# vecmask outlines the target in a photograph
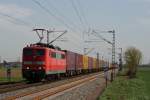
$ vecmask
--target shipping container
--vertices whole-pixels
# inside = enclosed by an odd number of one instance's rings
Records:
[[[101,71],[102,66],[102,62],[103,61],[99,60],[99,67]]]
[[[93,67],[93,58],[92,57],[88,57],[88,69],[92,69]]]
[[[83,56],[83,69],[88,69],[88,56],[84,55]]]
[[[96,58],[93,58],[93,69],[96,69]]]
[[[66,70],[69,71],[75,71],[75,65],[76,61],[75,63],[76,59],[75,60],[76,56],[76,53],[69,51],[66,50],[65,53],[66,51]]]
[[[76,67],[76,71],[77,73],[81,73],[81,71],[83,67],[83,55],[76,53],[76,60],[74,61],[76,61],[75,65]]]
[[[110,70],[112,67],[112,63],[110,63],[109,68]]]
[[[100,68],[99,67],[99,61],[100,60],[96,59],[96,67],[99,71]]]

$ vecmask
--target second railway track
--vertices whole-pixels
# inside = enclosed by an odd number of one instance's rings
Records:
[[[32,95],[36,94],[39,96],[37,97],[35,96],[30,98],[34,99],[32,98],[36,99],[40,99],[39,100],[47,95],[49,96],[53,94],[60,92],[58,91],[63,91],[64,90],[68,87],[69,88],[70,86],[72,87],[76,84],[68,86],[65,86],[65,89],[64,86],[63,87],[62,89],[61,87],[61,90],[58,89],[57,91],[53,92],[51,90],[51,94],[47,94],[47,92],[45,96],[45,94],[40,95],[40,94],[37,93],[40,93],[42,91],[49,91],[49,89],[51,89],[56,88],[61,86],[64,85],[68,84],[73,83],[71,82],[75,83],[79,80],[83,80],[76,83],[78,83],[78,84],[80,83],[84,83],[86,80],[87,82],[89,77],[93,77],[93,75],[97,75],[99,73],[100,75],[99,71],[98,73],[94,73],[87,75],[86,75],[79,77],[80,76],[64,80],[57,81],[55,82],[50,83],[52,84],[47,84],[44,86],[40,85],[42,86],[39,85],[35,86],[37,88],[30,89],[27,91],[22,92],[18,93],[16,93],[12,96],[7,96],[4,98],[2,99],[5,100],[12,100],[21,98],[26,97],[30,95]]]
[[[51,83],[54,82],[59,81],[61,80],[56,80],[58,79],[54,80],[42,82],[34,83],[28,83],[24,81],[12,84],[6,84],[0,85],[0,94],[9,92],[21,89],[30,88],[28,87],[38,86]],[[63,77],[62,80],[64,80],[68,78],[70,78],[68,79],[74,78],[82,76],[80,75],[76,76],[68,77]],[[87,75],[89,74],[85,74],[85,76]]]

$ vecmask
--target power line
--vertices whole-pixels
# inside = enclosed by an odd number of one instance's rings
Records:
[[[76,30],[75,30],[66,23],[61,19],[54,14],[48,9],[41,4],[41,3],[36,0],[31,0],[36,4],[46,12],[53,17],[58,21],[63,24],[68,28],[73,31],[76,32]]]
[[[84,11],[83,6],[81,4],[80,0],[76,0],[77,4],[78,3],[80,10],[81,13],[86,24],[90,27],[86,17]]]
[[[80,15],[81,11],[79,14],[79,10],[78,10],[76,5],[75,4],[73,0],[72,0],[70,1],[76,13],[77,17],[78,17],[80,22],[83,27],[84,30],[86,30],[86,24],[84,22],[85,21],[85,22],[88,22],[86,21],[85,20],[86,20],[86,18],[84,16],[83,11],[81,15],[82,15],[84,20],[84,21],[82,20],[82,17]],[[80,2],[77,2],[79,6],[80,9],[81,7]],[[83,34],[83,44],[84,42],[84,32]],[[78,1],[79,0],[77,0],[77,1]],[[82,10],[83,10],[83,9],[82,8]]]
[[[94,35],[99,37],[100,38],[104,41],[107,42],[107,43],[112,45],[113,43],[110,41],[106,39],[95,31],[94,29],[92,34],[94,34]]]
[[[0,15],[9,18],[7,21],[8,21],[14,24],[20,24],[20,25],[30,26],[31,24],[24,21],[22,20],[9,15],[8,14],[4,14],[4,13],[0,12]],[[11,21],[10,19],[12,19]],[[14,20],[12,21],[12,20]],[[14,21],[14,22],[13,22]]]
[[[55,9],[56,13],[57,11],[57,14],[66,20],[68,20],[66,21],[70,23],[69,24],[73,26],[75,28],[76,27],[81,31],[83,30],[74,23],[67,17],[65,16],[61,13],[60,12],[50,1],[47,1],[50,5],[51,8],[53,8],[53,13]]]
[[[78,51],[82,51],[82,49],[78,49],[84,47],[79,43],[75,42],[71,40],[67,40],[70,42],[64,43],[64,44],[67,48],[69,43],[69,45],[72,44],[70,45],[74,47],[73,50]],[[62,46],[59,44],[58,44],[58,45]],[[61,43],[62,43],[62,42],[61,41]],[[68,44],[67,45],[67,43],[68,43]]]
[[[77,17],[78,17],[81,24],[82,26],[83,24],[84,31],[86,29],[85,25],[83,21],[77,8],[73,0],[70,0],[71,3],[76,13]]]
[[[68,28],[74,32],[78,32],[75,30],[66,23],[61,19],[58,17],[48,9],[41,4],[41,3],[36,0],[31,0],[36,4],[46,12],[53,17],[58,21],[63,24]],[[75,38],[75,36],[74,34],[71,35],[74,35],[73,37]]]

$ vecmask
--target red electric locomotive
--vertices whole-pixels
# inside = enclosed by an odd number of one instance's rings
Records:
[[[27,46],[24,48],[23,48],[22,67],[22,71],[23,77],[29,81],[40,81],[48,77],[49,78],[58,77],[62,75],[69,76],[85,73],[99,71],[99,63],[97,63],[99,59],[94,58],[90,57],[80,54],[76,53],[66,50],[61,50],[60,48],[52,46],[51,43],[53,42],[65,33],[67,31],[65,31],[59,36],[55,39],[50,42],[48,40],[49,32],[48,30],[40,29],[34,29],[38,35],[40,39],[40,40],[38,43]],[[44,30],[45,31],[47,32],[47,43],[41,43],[41,40],[45,37],[39,35],[38,31],[41,31],[43,35]]]
[[[46,76],[51,75],[57,75],[63,73],[67,72],[66,71],[66,65],[65,52],[60,50],[56,49],[46,46],[43,45],[45,44],[35,44],[33,45],[28,46],[24,48],[23,49],[23,62],[22,64],[23,68],[22,66],[23,77],[30,81],[39,81],[46,77]]]

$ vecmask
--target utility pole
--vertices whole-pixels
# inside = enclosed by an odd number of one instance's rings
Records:
[[[102,39],[104,41],[108,43],[109,44],[111,44],[112,48],[112,63],[114,67],[115,63],[115,30],[109,31],[104,31],[102,32],[108,33],[112,33],[113,38],[112,36],[112,42],[103,37],[99,34],[97,34],[99,33],[94,30],[93,31],[93,35],[95,32],[95,35]]]
[[[112,81],[115,74],[115,30],[109,31],[102,31],[101,33],[112,33],[112,41],[110,41],[105,38],[99,34],[98,33],[100,32],[96,32],[94,29],[93,32],[93,33],[96,37],[98,37],[104,41],[109,44],[111,44],[112,48],[112,68],[111,79]],[[94,33],[95,33],[96,34],[94,34]]]
[[[115,59],[115,30],[111,30],[113,31],[109,31],[107,32],[112,33],[113,37],[111,38],[113,38],[112,43],[112,66],[113,66],[112,68],[111,79],[112,82],[115,75],[115,62],[116,64]]]
[[[0,62],[1,64],[2,57],[0,55]]]
[[[117,48],[120,49],[121,52],[119,54],[119,71],[122,71],[122,48]]]
[[[47,30],[47,45],[49,42],[49,37],[50,31]]]
[[[108,31],[108,33],[112,33],[113,37],[111,38],[113,38],[112,43],[112,63],[114,66],[115,62],[115,30],[111,30],[113,31]]]

